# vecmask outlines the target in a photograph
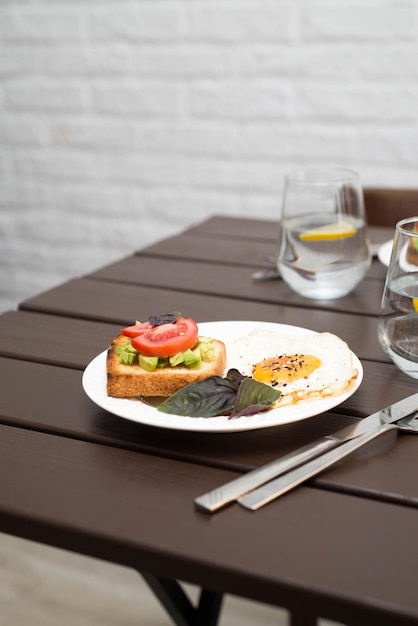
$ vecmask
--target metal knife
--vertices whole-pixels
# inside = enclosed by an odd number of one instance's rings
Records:
[[[243,496],[254,489],[291,470],[332,449],[340,446],[351,440],[373,431],[407,416],[418,409],[418,392],[361,420],[331,435],[324,436],[318,440],[261,467],[251,471],[213,490],[196,498],[194,502],[197,508],[203,512],[212,513]],[[243,498],[240,503],[244,505]]]
[[[371,430],[327,453],[267,483],[238,499],[239,504],[251,510],[256,510],[287,492],[333,465],[388,430],[397,430],[396,419],[382,423]],[[418,415],[418,410],[417,408],[404,418],[405,419]]]

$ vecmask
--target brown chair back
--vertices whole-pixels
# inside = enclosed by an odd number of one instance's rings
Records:
[[[394,227],[398,221],[404,218],[418,216],[418,189],[394,189],[372,188],[363,188],[366,215],[369,226],[385,226]]]

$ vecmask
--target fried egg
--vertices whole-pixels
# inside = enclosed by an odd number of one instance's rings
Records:
[[[347,344],[337,336],[330,333],[287,335],[268,330],[257,329],[252,332],[232,342],[228,347],[228,367],[234,367],[242,373],[281,391],[281,395],[275,406],[288,405],[315,398],[324,398],[341,394],[348,390],[357,378],[358,372],[353,363],[353,356]]]

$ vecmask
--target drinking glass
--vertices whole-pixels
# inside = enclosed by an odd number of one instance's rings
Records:
[[[378,338],[382,347],[399,369],[414,378],[418,378],[418,217],[403,219],[396,226],[391,257],[387,272],[381,306],[381,312],[378,324]]]
[[[362,280],[370,265],[370,248],[366,228],[363,193],[358,173],[347,168],[303,169],[286,176],[281,215],[279,222],[280,230],[277,266],[284,280],[294,291],[307,298],[320,299],[334,299],[346,295]]]

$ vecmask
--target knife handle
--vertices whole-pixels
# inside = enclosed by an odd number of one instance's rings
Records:
[[[211,513],[216,511],[242,496],[252,490],[280,475],[332,449],[341,444],[341,440],[331,435],[318,440],[265,465],[249,472],[201,496],[197,497],[194,501],[197,508],[202,511]]]
[[[387,424],[375,429],[347,442],[342,444],[336,449],[326,453],[319,457],[275,479],[252,491],[238,500],[239,504],[248,509],[252,510],[256,510],[287,492],[331,466],[385,432],[389,430],[397,428],[395,424]]]

